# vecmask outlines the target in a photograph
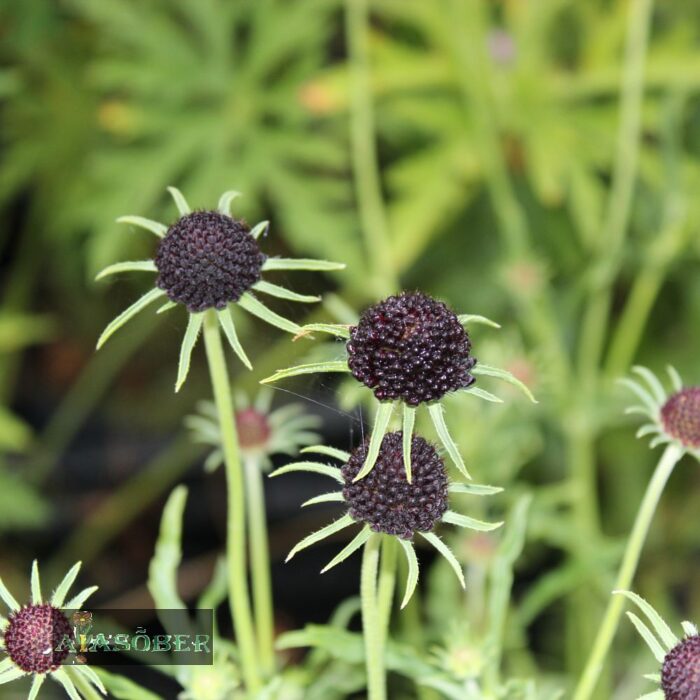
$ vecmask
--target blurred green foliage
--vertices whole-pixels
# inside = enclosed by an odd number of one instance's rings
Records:
[[[497,508],[506,512],[524,494],[532,494],[523,555],[515,561],[513,594],[501,612],[504,677],[553,678],[565,688],[580,668],[655,456],[634,441],[631,424],[622,418],[623,398],[612,382],[638,360],[658,371],[671,361],[691,383],[700,381],[697,358],[700,345],[700,202],[700,8],[682,0],[660,3],[645,17],[644,2],[552,0],[374,0],[367,21],[360,3],[318,0],[5,0],[0,8],[0,249],[1,253],[0,388],[8,406],[23,392],[18,380],[27,344],[51,340],[51,357],[75,356],[84,380],[53,368],[53,393],[67,395],[61,419],[31,447],[30,434],[6,407],[0,408],[0,450],[33,453],[50,443],[58,454],[149,332],[100,361],[88,361],[97,332],[117,308],[89,282],[98,268],[122,258],[150,255],[149,241],[113,224],[119,214],[172,217],[164,187],[180,185],[196,207],[208,207],[224,188],[242,190],[241,211],[248,219],[271,218],[277,251],[340,260],[349,264],[322,316],[347,322],[347,307],[363,308],[379,290],[421,287],[463,312],[487,314],[505,325],[500,334],[480,328],[473,335],[476,357],[510,369],[531,386],[541,402],[535,409],[513,396],[507,409],[455,397],[448,415],[475,478],[507,489]],[[665,497],[635,586],[670,619],[700,619],[695,513],[700,505],[698,470],[683,464]],[[450,643],[443,639],[448,618],[469,631],[468,640],[483,639],[492,621],[475,601],[489,599],[491,569],[499,560],[492,541],[453,542],[472,575],[472,594],[448,591],[437,564],[426,589],[426,627],[418,644],[449,666]],[[331,356],[337,349],[266,337],[257,341],[261,359],[249,384],[304,352]],[[616,661],[600,697],[624,699],[641,690],[632,660],[645,651],[636,643],[617,647]],[[191,405],[138,402],[117,389],[103,407],[138,420],[154,412],[172,427]],[[167,396],[171,368],[161,377],[163,342],[155,349],[139,396]],[[43,513],[35,493],[5,464],[0,492],[22,494],[20,512]],[[357,687],[357,669],[344,664],[337,687]],[[338,674],[338,660],[316,655],[313,662]],[[412,644],[411,631],[398,627],[401,643]],[[311,277],[309,287],[331,283]]]

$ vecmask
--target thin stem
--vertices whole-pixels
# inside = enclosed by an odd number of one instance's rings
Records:
[[[381,540],[381,536],[373,533],[365,545],[362,563],[360,591],[362,607],[363,633],[364,632],[367,679],[368,700],[386,700],[386,683],[384,663],[384,646],[378,607],[377,579]]]
[[[615,585],[615,590],[628,590],[631,586],[651,523],[664,488],[675,466],[684,453],[676,444],[670,444],[664,452],[656,468],[639,509],[632,531],[629,538]],[[574,700],[588,700],[594,690],[616,631],[624,606],[624,599],[620,596],[612,596],[610,600],[593,647],[575,693]]]
[[[388,630],[390,622],[395,589],[397,566],[398,545],[394,537],[385,535],[382,539],[382,545],[378,589],[378,610],[380,627],[383,636],[382,647],[384,647],[388,634]]]
[[[227,564],[229,600],[237,642],[240,651],[242,671],[248,691],[252,694],[260,690],[261,684],[258,667],[257,651],[247,584],[244,477],[240,457],[229,378],[224,355],[216,312],[210,309],[206,314],[204,325],[204,338],[215,402],[218,411],[227,483]]]
[[[269,547],[263,479],[263,471],[257,459],[245,460],[246,487],[252,586],[253,590],[253,602],[259,655],[261,668],[264,674],[271,675],[275,672],[274,634],[274,619],[269,552]]]
[[[368,23],[369,15],[367,0],[346,0],[346,33],[350,62],[350,123],[354,180],[360,219],[365,242],[366,253],[369,259],[376,296],[383,297],[398,290],[399,284],[391,247],[386,214],[383,201],[375,139],[374,113],[370,80]]]

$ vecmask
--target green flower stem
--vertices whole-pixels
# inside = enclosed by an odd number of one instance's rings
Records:
[[[271,676],[275,670],[274,635],[274,620],[267,523],[263,481],[263,471],[258,460],[249,458],[245,463],[245,475],[251,567],[251,577],[253,592],[253,602],[261,670],[266,676]]]
[[[240,654],[242,671],[248,692],[254,695],[261,687],[254,630],[247,583],[246,548],[246,524],[244,478],[239,452],[238,440],[234,419],[234,411],[229,380],[216,312],[208,310],[204,322],[204,340],[215,401],[218,412],[227,483],[227,564],[229,600],[236,638]]]
[[[632,531],[630,535],[615,585],[615,590],[626,590],[630,588],[651,523],[664,488],[675,466],[683,454],[683,449],[672,443],[665,450],[656,468],[638,512]],[[624,597],[613,595],[610,600],[597,636],[574,696],[574,700],[588,700],[594,691],[619,622],[624,606]]]
[[[362,563],[360,591],[362,607],[363,633],[364,638],[367,675],[368,700],[386,700],[386,684],[384,660],[384,635],[382,631],[378,605],[378,595],[377,582],[381,543],[381,536],[373,533],[368,540],[364,547]]]
[[[386,642],[391,616],[396,580],[398,544],[393,536],[383,536],[382,541],[378,588],[378,610],[380,627],[382,634],[382,649]]]
[[[400,288],[391,247],[386,214],[383,201],[376,148],[374,118],[369,63],[368,0],[345,0],[346,35],[350,61],[350,122],[353,170],[359,214],[365,241],[366,252],[369,257],[375,296],[382,297],[395,292]]]

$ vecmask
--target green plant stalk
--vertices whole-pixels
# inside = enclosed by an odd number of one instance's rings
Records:
[[[378,603],[378,569],[381,545],[381,536],[373,533],[364,546],[361,573],[360,593],[362,609],[363,632],[365,647],[365,659],[366,663],[368,700],[386,700],[386,683],[384,659],[384,634],[381,628],[381,624]]]
[[[382,649],[386,642],[391,616],[396,581],[398,545],[394,538],[390,536],[383,536],[382,543],[378,587],[378,610],[380,626],[383,636]]]
[[[274,619],[268,536],[263,479],[263,472],[259,460],[253,458],[244,460],[247,503],[249,542],[251,566],[251,577],[253,593],[253,604],[259,656],[261,669],[266,676],[272,676],[275,671],[274,630]]]
[[[368,0],[345,0],[346,38],[349,52],[350,84],[350,124],[353,172],[361,226],[365,241],[365,247],[372,272],[374,292],[377,297],[383,297],[398,290],[399,282],[392,252],[386,213],[384,208],[376,147],[375,128],[369,65]]]
[[[675,466],[683,455],[683,449],[673,443],[668,445],[659,461],[641,504],[627,544],[619,572],[615,584],[615,590],[628,590],[632,583],[646,538],[659,501],[665,486]],[[588,700],[594,691],[616,631],[624,606],[624,599],[620,596],[613,595],[609,602],[594,644],[574,695],[574,700]]]
[[[215,402],[218,412],[227,484],[227,535],[226,540],[229,601],[237,643],[240,652],[242,672],[249,693],[254,694],[260,690],[261,684],[258,665],[257,650],[247,583],[246,548],[246,524],[244,478],[240,457],[229,378],[216,313],[212,310],[207,310],[204,325],[204,339]]]

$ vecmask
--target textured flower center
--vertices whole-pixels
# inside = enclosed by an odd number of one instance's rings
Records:
[[[223,308],[230,302],[236,301],[259,280],[265,258],[244,222],[216,212],[204,211],[189,214],[180,218],[171,226],[159,245],[155,260],[158,271],[157,286],[166,292],[170,300],[183,304],[192,312],[200,312],[210,308]]]
[[[367,454],[368,441],[354,450],[347,464],[342,467],[344,482],[343,496],[348,505],[350,514],[354,519],[366,522],[374,531],[411,539],[416,531],[429,532],[447,511],[447,491],[448,483],[444,463],[433,446],[421,437],[413,436],[411,454],[412,478],[411,484],[406,479],[402,445],[402,432],[392,432],[384,437],[375,466],[367,476],[357,482],[352,481],[363,465]]]
[[[379,401],[400,400],[412,406],[442,398],[446,393],[469,387],[476,379],[469,373],[477,361],[470,354],[470,340],[458,318],[446,305],[419,292],[390,297],[365,311],[356,326],[352,328],[347,347],[349,357],[348,363],[354,377],[372,389]]]
[[[254,449],[261,449],[266,445],[271,433],[271,429],[266,416],[252,408],[248,408],[236,412],[236,425],[241,448],[249,450]]]
[[[700,387],[690,387],[673,394],[664,405],[661,410],[661,416],[664,428],[667,433],[679,441],[685,446],[693,449],[700,448]]]
[[[45,673],[56,670],[69,654],[68,646],[65,642],[67,638],[72,639],[73,633],[70,623],[62,612],[49,604],[27,606],[10,616],[9,623],[4,635],[5,648],[16,666],[29,673]]]
[[[673,648],[664,659],[661,676],[661,684],[666,700],[697,700],[700,696],[700,636],[695,635],[685,639]]]

